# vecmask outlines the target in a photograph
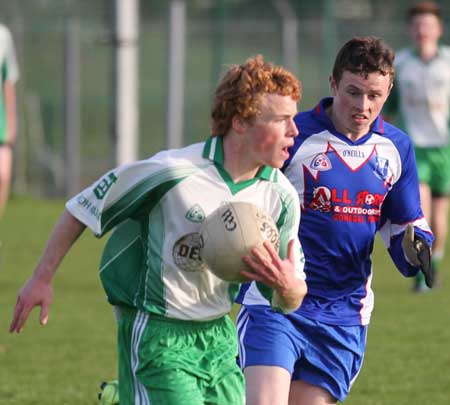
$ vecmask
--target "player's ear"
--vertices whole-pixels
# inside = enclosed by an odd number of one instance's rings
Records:
[[[391,92],[394,86],[394,82],[391,82],[389,87],[388,94],[388,96]]]
[[[337,91],[337,84],[335,78],[331,75],[330,74],[329,79],[330,87],[333,93],[336,91]]]
[[[240,134],[244,133],[247,129],[247,123],[243,118],[238,115],[236,115],[232,118],[232,122],[231,122],[233,130],[238,133]]]

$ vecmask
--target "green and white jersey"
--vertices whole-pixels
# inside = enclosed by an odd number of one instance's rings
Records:
[[[239,284],[231,284],[216,277],[201,260],[199,230],[204,219],[221,204],[228,201],[247,201],[259,206],[272,216],[280,232],[280,257],[286,257],[288,240],[296,240],[296,267],[299,278],[304,278],[303,265],[303,255],[297,235],[300,213],[298,196],[294,188],[279,170],[264,166],[254,179],[234,184],[223,166],[223,156],[222,137],[213,137],[204,142],[180,149],[161,152],[147,160],[125,165],[111,171],[91,186],[67,202],[66,209],[99,236],[118,226],[106,246],[101,265],[101,277],[110,302],[115,304],[132,306],[150,313],[183,320],[207,320],[217,318],[229,312],[239,288]],[[266,297],[271,294],[264,288],[259,288]]]
[[[419,147],[440,147],[448,144],[450,140],[450,47],[441,45],[437,56],[428,62],[424,62],[414,49],[404,49],[397,53],[395,62],[396,74],[395,84],[391,94],[386,104],[386,113],[400,112],[401,119],[398,125],[410,135],[415,145]]]
[[[3,91],[3,84],[7,81],[14,83],[18,80],[19,74],[17,61],[11,33],[7,27],[1,24],[0,25],[0,53],[1,75],[1,80],[2,86],[0,86],[0,144],[5,143],[6,133],[6,118]]]

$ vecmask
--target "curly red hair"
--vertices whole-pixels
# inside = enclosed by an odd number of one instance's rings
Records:
[[[211,115],[212,121],[212,135],[223,135],[227,133],[231,126],[232,118],[237,115],[247,121],[250,121],[260,114],[260,106],[263,95],[268,93],[291,96],[294,101],[300,101],[301,97],[301,82],[290,72],[284,68],[265,61],[262,55],[258,55],[250,58],[242,65],[234,65],[228,70],[220,81],[215,93]]]

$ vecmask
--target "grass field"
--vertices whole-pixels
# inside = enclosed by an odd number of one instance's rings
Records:
[[[51,229],[63,207],[63,203],[13,198],[9,206],[7,213],[0,225],[0,292],[0,405],[95,405],[99,382],[116,376],[115,321],[98,279],[97,266],[104,241],[98,240],[87,231],[65,260],[54,282],[53,304],[48,325],[42,328],[38,323],[38,311],[33,312],[22,334],[13,336],[7,332],[19,288],[31,273]],[[368,337],[368,348],[363,369],[346,403],[350,405],[411,405],[446,404],[450,398],[450,326],[450,277],[444,273],[443,287],[431,293],[416,295],[410,293],[410,280],[403,279],[393,267],[378,239],[374,255],[375,268],[374,283],[376,305]]]

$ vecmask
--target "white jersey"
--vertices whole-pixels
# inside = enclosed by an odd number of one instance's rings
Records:
[[[19,71],[12,36],[8,28],[0,23],[0,56],[1,74],[0,99],[0,145],[6,141],[7,131],[6,115],[5,111],[3,91],[3,84],[6,82],[15,83],[19,77]]]
[[[111,303],[128,305],[158,315],[185,320],[205,320],[217,318],[229,312],[240,286],[223,281],[210,272],[200,257],[200,245],[199,230],[204,219],[222,203],[228,201],[244,201],[253,203],[271,215],[280,231],[280,257],[286,257],[288,240],[296,240],[296,269],[300,278],[304,278],[303,267],[303,257],[297,235],[300,216],[299,200],[296,191],[280,171],[269,167],[263,167],[254,179],[234,184],[223,166],[222,137],[213,137],[204,142],[176,150],[163,151],[147,160],[125,165],[112,171],[68,202],[66,209],[99,236],[121,223],[132,220],[133,225],[126,241],[110,244],[110,249],[103,261],[102,273],[108,273],[105,286]],[[110,266],[120,255],[132,257],[128,265]],[[116,232],[123,230],[123,225]]]
[[[395,66],[396,70],[396,79],[392,97],[394,101],[398,94],[397,101],[402,120],[399,124],[411,137],[415,145],[421,147],[439,147],[447,145],[450,139],[450,47],[441,45],[437,56],[425,63],[413,49],[404,49],[397,53]]]
[[[17,60],[14,46],[12,36],[8,28],[0,23],[0,60],[2,64],[2,81],[7,81],[16,82],[19,76],[19,72]]]

